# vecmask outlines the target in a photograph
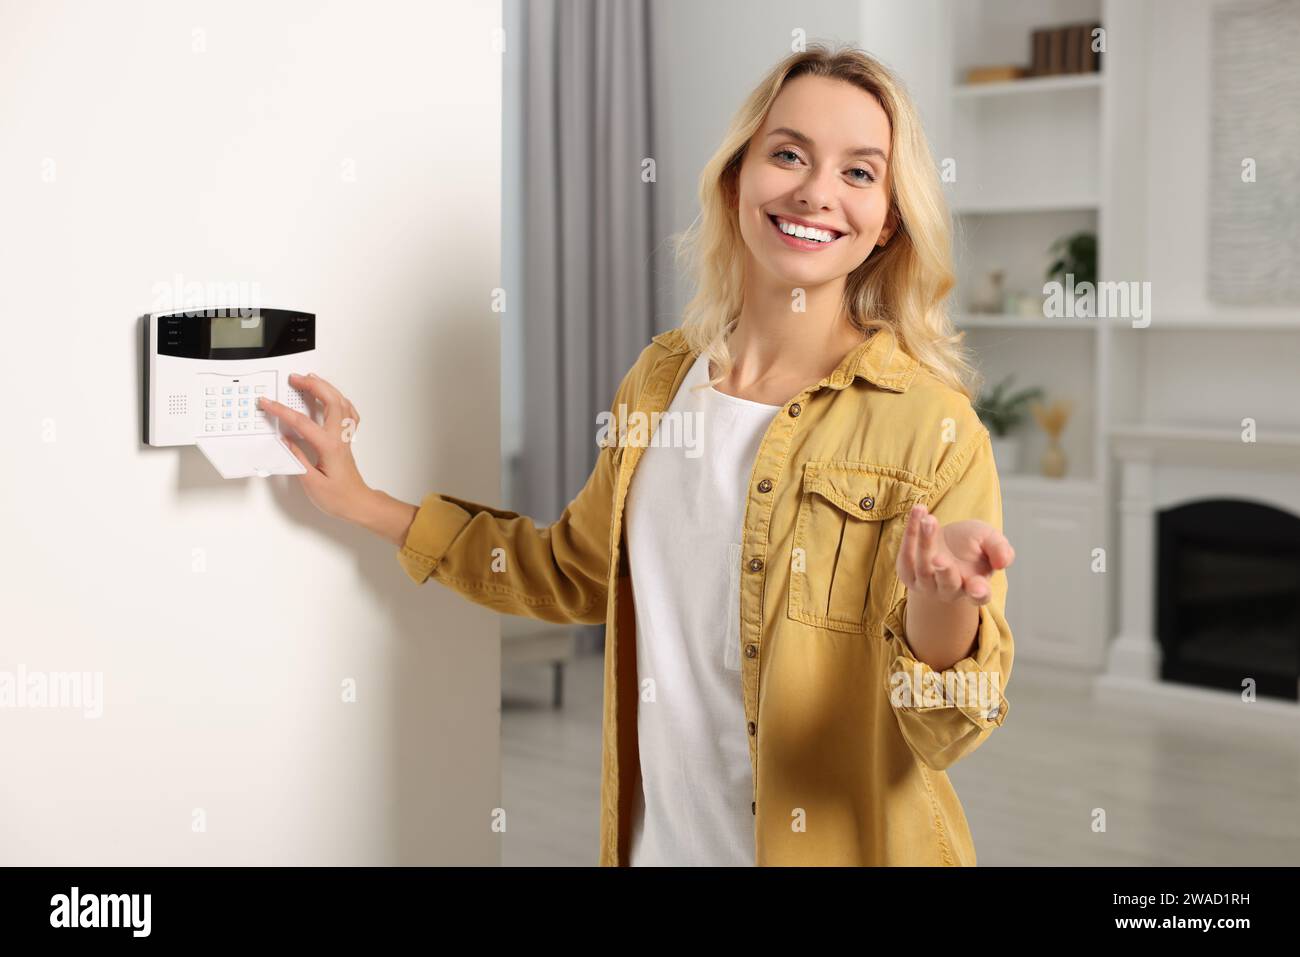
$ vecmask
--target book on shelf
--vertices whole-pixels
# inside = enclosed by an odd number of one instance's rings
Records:
[[[1094,49],[1094,31],[1101,31],[1102,27],[1101,23],[1092,23],[1087,26],[1083,42],[1083,71],[1088,72],[1099,72],[1101,68],[1101,51]]]
[[[1030,39],[1030,52],[1031,60],[1027,75],[1038,77],[1098,72],[1100,68],[1100,53],[1093,49],[1093,32],[1102,26],[1098,22],[1081,22],[1033,30]]]
[[[1071,25],[1063,29],[1064,49],[1062,72],[1069,74],[1081,72],[1082,50],[1082,37],[1084,28],[1080,25]]]

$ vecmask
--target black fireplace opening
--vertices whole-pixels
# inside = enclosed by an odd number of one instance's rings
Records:
[[[1253,677],[1258,697],[1300,701],[1300,517],[1267,505],[1234,498],[1192,501],[1157,513],[1157,577],[1156,629],[1162,652],[1161,679],[1240,692],[1245,679]]]

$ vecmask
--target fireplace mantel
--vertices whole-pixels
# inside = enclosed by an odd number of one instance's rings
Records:
[[[1292,432],[1271,432],[1266,430],[1253,441],[1244,441],[1240,430],[1174,426],[1132,425],[1112,429],[1110,433],[1111,445],[1115,455],[1121,461],[1160,461],[1174,463],[1217,465],[1239,468],[1287,468],[1300,469],[1300,434]]]

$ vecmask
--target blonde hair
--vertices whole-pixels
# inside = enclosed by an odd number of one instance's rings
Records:
[[[742,306],[745,257],[738,219],[728,200],[738,194],[738,174],[751,138],[760,130],[775,99],[787,82],[801,75],[820,76],[849,82],[875,97],[889,118],[892,139],[889,160],[890,203],[897,225],[891,237],[846,277],[844,307],[851,323],[863,333],[886,327],[894,332],[897,344],[946,384],[972,399],[981,380],[948,316],[946,300],[955,283],[952,259],[952,225],[935,164],[915,108],[901,83],[879,61],[851,46],[832,51],[820,43],[780,61],[761,81],[738,111],[719,147],[700,174],[699,186],[700,215],[675,239],[677,256],[694,278],[695,293],[684,311],[681,330],[693,352],[706,352],[723,377],[733,362],[727,341]]]

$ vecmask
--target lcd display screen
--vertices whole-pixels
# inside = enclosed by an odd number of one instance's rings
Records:
[[[211,345],[212,349],[230,349],[259,348],[264,345],[264,323],[261,315],[245,316],[215,317],[210,319]]]

